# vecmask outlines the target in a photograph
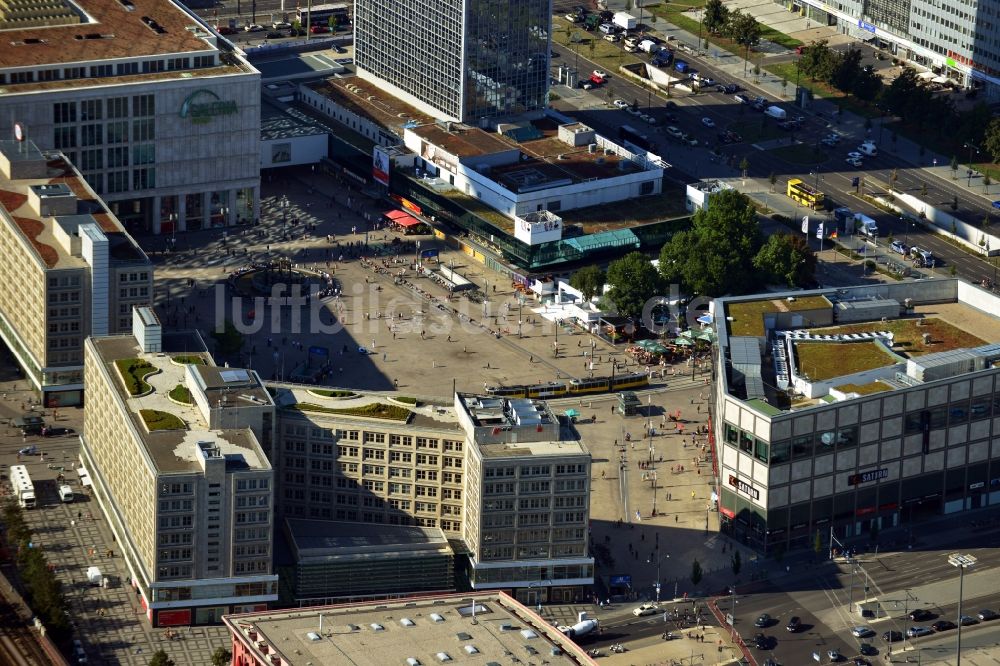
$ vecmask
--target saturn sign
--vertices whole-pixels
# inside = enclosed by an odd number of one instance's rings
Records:
[[[237,113],[237,106],[235,101],[222,101],[213,91],[202,89],[192,93],[183,101],[179,115],[183,118],[191,118],[192,122],[201,124],[209,122],[213,118],[218,116],[231,115]]]

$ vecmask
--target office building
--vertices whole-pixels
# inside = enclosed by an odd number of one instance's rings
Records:
[[[557,418],[542,401],[478,397],[457,393],[452,403],[423,404],[375,394],[328,395],[294,386],[282,386],[275,399],[280,406],[275,467],[280,471],[278,507],[293,545],[315,541],[307,520],[337,521],[329,524],[328,555],[337,554],[337,538],[348,546],[342,522],[422,528],[420,534],[413,530],[387,530],[383,541],[373,542],[362,533],[352,543],[361,550],[339,550],[342,555],[395,558],[408,541],[421,559],[407,566],[434,566],[440,576],[431,587],[440,590],[455,587],[443,576],[444,558],[455,557],[457,575],[474,589],[503,589],[532,604],[540,595],[548,601],[571,601],[593,582],[593,560],[588,554],[590,454],[581,443],[562,432]],[[373,571],[369,590],[339,580],[322,595],[304,585],[295,592],[299,601],[322,596],[329,600],[376,596],[375,581],[382,576]],[[299,581],[310,577],[299,560]]]
[[[816,291],[716,299],[714,309],[718,330],[716,394],[713,428],[719,474],[718,502],[724,530],[746,543],[771,553],[812,546],[818,536],[826,544],[831,533],[840,541],[903,525],[915,532],[923,520],[1000,503],[1000,323],[1000,298],[954,278]]]
[[[266,453],[273,428],[274,404],[254,371],[215,367],[198,334],[165,334],[151,309],[135,309],[135,336],[112,336],[87,339],[85,373],[88,395],[81,446],[81,463],[91,479],[93,495],[115,537],[116,548],[128,568],[130,581],[152,626],[218,623],[223,613],[263,610],[277,597],[277,577],[272,571],[274,474]]]
[[[491,0],[422,0],[403,4],[389,0],[359,0],[355,3],[354,22],[355,61],[359,76],[436,118],[474,123],[543,110],[547,104],[549,77],[551,3],[547,0],[524,0],[514,3]]]
[[[933,70],[927,77],[939,83],[953,81],[966,88],[981,88],[990,101],[1000,97],[1000,26],[997,22],[997,7],[988,3],[967,3],[960,0],[916,0],[901,2],[890,2],[883,0],[846,0],[835,3],[827,3],[820,0],[803,0],[803,14],[823,24],[838,25],[842,32],[872,43],[878,48],[888,50],[892,56],[912,61]]]
[[[21,134],[22,140],[0,140],[0,252],[5,259],[0,263],[0,336],[17,360],[32,388],[39,392],[46,407],[82,405],[84,341],[88,335],[115,335],[131,331],[132,308],[151,304],[153,293],[153,272],[151,262],[69,160],[57,151],[44,152]]]
[[[528,608],[501,592],[478,593],[405,598],[388,602],[376,602],[225,616],[223,620],[231,635],[232,666],[301,666],[349,663],[358,666],[382,666],[386,664],[426,665],[440,663],[542,663],[554,666],[590,666],[594,664],[582,648]]]
[[[0,114],[10,123],[19,122],[40,148],[62,150],[128,230],[168,234],[255,220],[259,210],[260,74],[199,18],[171,0],[30,0],[0,6],[0,21],[6,21],[0,48]],[[76,19],[42,24],[20,15],[54,13]]]

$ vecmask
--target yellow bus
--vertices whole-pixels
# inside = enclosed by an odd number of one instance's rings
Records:
[[[818,209],[824,207],[824,193],[803,182],[801,179],[793,178],[788,181],[787,188],[787,196],[792,199],[801,204],[814,209]]]

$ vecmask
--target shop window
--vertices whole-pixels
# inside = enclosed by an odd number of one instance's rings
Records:
[[[741,431],[740,436],[739,448],[742,452],[752,453],[754,449],[754,437],[744,431]]]
[[[769,446],[767,442],[757,439],[756,442],[755,455],[757,459],[763,462],[767,463],[769,462],[768,453]]]
[[[725,441],[729,444],[736,445],[738,440],[739,434],[739,429],[736,427],[726,422],[725,427]]]

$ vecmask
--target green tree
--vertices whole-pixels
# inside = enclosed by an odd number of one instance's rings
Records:
[[[149,662],[149,666],[175,666],[175,663],[163,649],[158,649],[152,656]]]
[[[739,576],[742,566],[741,555],[739,549],[735,549],[731,558],[731,566],[734,576],[737,577]]]
[[[828,80],[835,52],[830,48],[827,40],[821,40],[804,47],[801,56],[797,61],[800,71],[814,80]]]
[[[603,287],[606,281],[606,276],[603,270],[597,265],[592,265],[581,268],[571,275],[570,283],[573,287],[581,291],[585,299],[589,301],[595,296],[601,293]]]
[[[702,568],[699,561],[697,559],[692,562],[691,581],[693,585],[697,586],[703,578],[703,573]]]
[[[640,315],[646,302],[658,294],[660,285],[659,275],[647,256],[640,252],[633,252],[611,263],[607,272],[607,281],[610,286],[608,297],[617,309],[620,315],[636,317]]]
[[[727,23],[729,15],[729,9],[722,2],[722,0],[708,0],[704,9],[703,20],[703,24],[706,30],[711,34],[718,34],[723,31]]]
[[[883,105],[891,114],[899,116],[908,121],[914,119],[919,112],[919,106],[925,97],[926,91],[913,68],[903,68],[901,72],[890,85],[882,88],[881,101]]]
[[[228,666],[230,663],[232,658],[232,654],[226,647],[218,647],[212,654],[211,658],[213,666]]]
[[[1000,117],[991,119],[987,125],[984,132],[984,137],[981,145],[987,151],[994,162],[1000,161]]]
[[[751,15],[740,10],[735,10],[730,12],[726,25],[724,34],[738,44],[745,47],[745,65],[744,74],[749,61],[751,48],[759,42],[762,34],[762,29],[758,21]]]
[[[753,259],[753,266],[765,275],[769,282],[785,284],[789,286],[806,286],[814,280],[817,263],[817,259],[807,240],[801,235],[778,233],[769,237],[767,241]]]
[[[858,99],[868,102],[874,101],[879,95],[883,86],[883,81],[875,72],[864,69],[859,69],[853,82],[851,83],[849,92],[853,93]],[[892,134],[893,142],[895,145],[895,134]]]
[[[243,336],[236,328],[232,321],[227,319],[224,323],[224,327],[222,331],[215,330],[211,334],[212,338],[215,340],[218,352],[225,354],[233,354],[237,353],[242,349],[243,343]]]
[[[854,84],[862,70],[861,66],[862,52],[858,49],[849,49],[837,58],[836,63],[831,72],[830,83],[839,90],[847,94],[852,94]]]
[[[760,276],[753,264],[753,259],[761,248],[763,240],[755,209],[747,196],[735,190],[725,190],[712,196],[707,209],[701,209],[693,215],[691,229],[677,233],[662,247],[660,255],[660,270],[664,280],[681,282],[695,293],[709,297],[750,292],[760,284]]]

